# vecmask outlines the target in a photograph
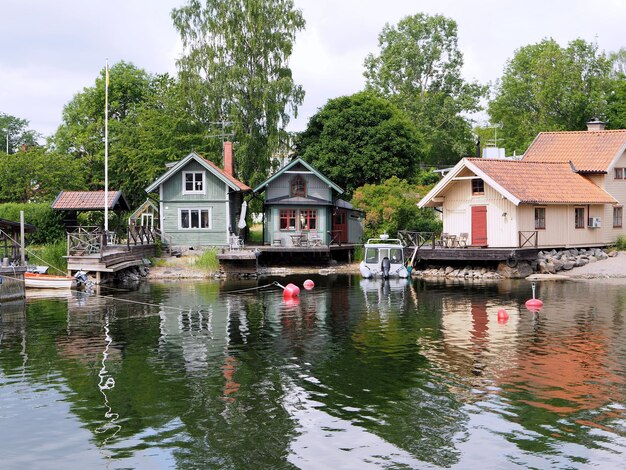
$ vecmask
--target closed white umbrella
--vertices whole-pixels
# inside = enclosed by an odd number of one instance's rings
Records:
[[[242,229],[246,227],[246,220],[245,222],[247,207],[247,202],[243,201],[241,208],[240,219],[239,217],[238,228]]]

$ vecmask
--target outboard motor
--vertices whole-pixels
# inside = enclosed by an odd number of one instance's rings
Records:
[[[90,280],[86,272],[82,271],[78,271],[74,276],[77,282],[77,287],[82,288],[86,290],[90,290],[93,286],[93,281]]]
[[[381,262],[381,269],[382,275],[385,279],[389,278],[391,265],[390,261],[388,257],[384,257]]]

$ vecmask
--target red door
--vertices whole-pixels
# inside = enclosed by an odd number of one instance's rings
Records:
[[[336,209],[333,214],[333,228],[332,228],[334,240],[343,243],[347,243],[348,239],[347,226],[347,214],[345,209]]]
[[[472,232],[472,237],[471,244],[478,246],[488,246],[487,237],[487,206],[472,206],[471,220]]]

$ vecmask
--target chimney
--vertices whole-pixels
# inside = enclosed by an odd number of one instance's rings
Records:
[[[601,131],[605,130],[606,122],[601,121],[596,118],[592,120],[587,122],[587,130],[590,131]]]
[[[232,142],[226,140],[223,145],[223,160],[224,172],[231,176],[235,176],[233,174],[233,161],[232,146]]]

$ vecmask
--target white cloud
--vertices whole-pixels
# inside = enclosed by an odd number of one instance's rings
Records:
[[[470,2],[459,0],[339,0],[296,0],[296,7],[301,8],[307,23],[306,30],[298,34],[291,62],[295,80],[305,87],[306,97],[298,119],[291,122],[290,129],[303,130],[310,116],[329,99],[356,92],[363,88],[363,62],[367,53],[377,51],[377,37],[386,22],[394,24],[404,16],[421,12],[443,15],[455,19],[458,25],[459,46],[465,57],[464,76],[482,82],[493,81],[501,75],[506,62],[518,48],[551,36],[562,45],[578,37],[597,42],[601,50],[614,51],[625,45],[622,20],[626,17],[626,1],[610,0],[595,3],[581,0],[534,0],[520,1],[477,0]],[[84,87],[92,86],[107,58],[111,64],[121,60],[129,61],[151,73],[176,72],[175,61],[182,49],[170,17],[171,8],[184,4],[183,0],[109,0],[102,2],[79,0],[56,0],[52,2],[37,0],[23,0],[2,4],[2,47],[0,51],[0,111],[30,120],[31,128],[45,134],[52,134],[60,123],[63,106]]]

